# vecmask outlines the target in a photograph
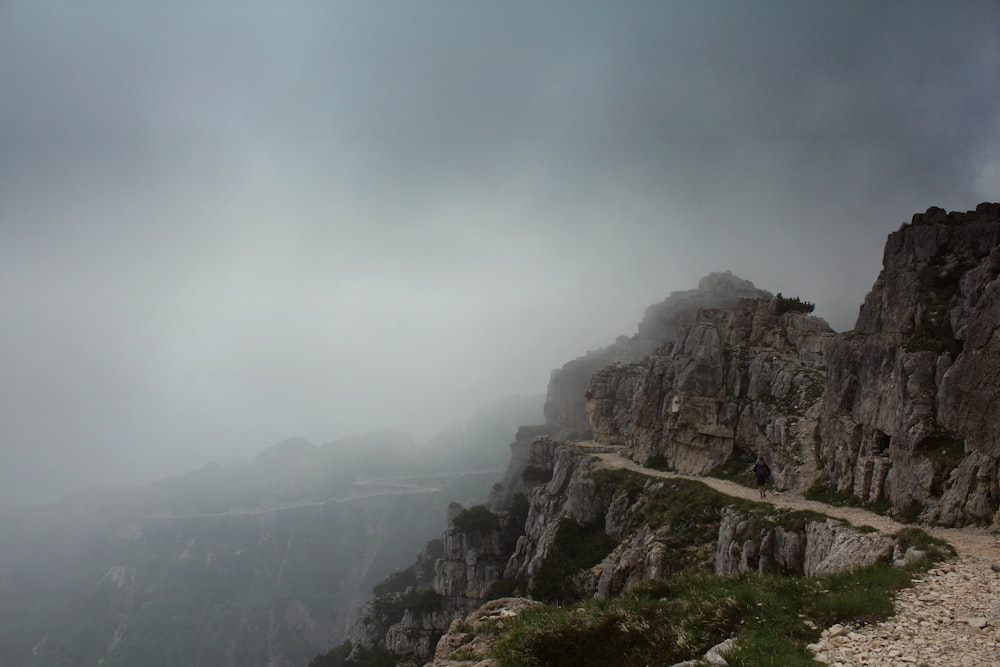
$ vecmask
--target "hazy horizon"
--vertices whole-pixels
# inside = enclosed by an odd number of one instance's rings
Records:
[[[0,509],[17,502],[46,502],[82,487],[146,482],[215,462],[248,457],[290,436],[320,441],[396,427],[422,439],[507,394],[543,394],[551,369],[634,330],[646,307],[714,272],[729,270],[765,290],[803,297],[837,330],[849,329],[879,270],[885,237],[931,204],[961,211],[1000,196],[1000,100],[989,83],[1000,69],[1000,6],[991,2],[422,2],[162,2],[0,2],[0,252]]]

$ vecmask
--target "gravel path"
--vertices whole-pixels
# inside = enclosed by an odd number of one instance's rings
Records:
[[[824,639],[812,646],[820,662],[842,667],[981,667],[1000,666],[1000,537],[982,528],[945,529],[922,527],[925,531],[952,544],[958,553],[956,558],[929,571],[897,596],[896,616],[883,622],[859,628],[835,627],[824,631]],[[811,510],[848,521],[855,526],[869,525],[887,534],[893,534],[906,526],[889,518],[857,508],[829,506],[788,492],[769,492],[762,501],[757,491],[726,480],[658,471],[643,467],[607,449],[585,443],[577,443],[584,450],[591,446],[603,467],[628,469],[651,477],[695,479],[727,495],[795,510]]]

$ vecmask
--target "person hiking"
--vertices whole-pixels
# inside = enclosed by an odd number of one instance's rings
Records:
[[[764,498],[766,494],[765,491],[765,486],[771,475],[770,469],[764,460],[760,455],[753,469],[759,489],[760,497]]]

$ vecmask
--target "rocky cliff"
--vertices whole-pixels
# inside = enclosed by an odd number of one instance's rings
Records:
[[[1000,453],[1000,419],[996,413],[1000,394],[1000,249],[1000,204],[986,203],[972,211],[946,213],[937,207],[915,216],[887,239],[882,270],[863,305],[854,331],[837,337],[826,350],[828,373],[822,420],[820,456],[823,476],[836,488],[872,501],[885,498],[895,510],[944,525],[993,521],[999,498],[997,464]]]
[[[653,460],[678,471],[703,474],[726,461],[736,451],[765,455],[780,488],[798,487],[811,483],[816,471],[815,453],[826,373],[823,351],[835,336],[823,320],[801,312],[783,312],[783,299],[740,299],[732,309],[702,308],[695,321],[682,327],[675,341],[667,343],[640,364],[614,364],[594,374],[586,403],[596,442],[622,446],[627,456],[641,463]]]
[[[621,446],[636,462],[654,461],[679,471],[703,474],[736,455],[748,459],[761,454],[770,463],[778,488],[805,489],[817,481],[869,503],[887,503],[894,512],[942,525],[993,521],[999,497],[997,460],[1000,453],[1000,420],[995,412],[1000,392],[1000,342],[995,334],[1000,324],[1000,204],[981,204],[975,211],[946,213],[933,207],[888,237],[883,269],[866,299],[854,331],[834,335],[823,320],[801,312],[787,299],[740,299],[732,309],[702,308],[693,322],[681,326],[675,337],[640,363],[614,363],[592,374],[586,407],[596,442]]]
[[[463,653],[476,638],[461,621],[471,613],[475,625],[477,609],[489,601],[516,595],[511,608],[520,608],[523,596],[550,603],[570,602],[589,597],[613,598],[635,584],[689,570],[727,574],[746,571],[814,574],[832,572],[890,558],[894,540],[809,513],[785,511],[724,496],[693,480],[654,480],[634,473],[606,468],[596,455],[602,448],[541,438],[532,445],[528,460],[549,475],[528,474],[533,481],[509,508],[495,513],[484,506],[454,510],[441,544],[432,544],[398,580],[410,582],[406,590],[379,596],[365,606],[350,642],[356,656],[389,655],[394,664],[409,667],[430,664],[438,647],[439,665],[449,665],[442,652]],[[312,666],[356,664],[318,658]],[[434,559],[433,575],[426,565]],[[436,561],[429,550],[438,549]]]
[[[483,620],[471,612],[484,602],[515,594],[549,602],[616,596],[640,582],[694,569],[724,575],[740,572],[824,574],[879,561],[907,562],[916,556],[892,538],[807,513],[783,512],[717,494],[696,481],[655,479],[605,467],[597,454],[614,451],[644,465],[687,473],[739,475],[760,455],[770,464],[777,489],[836,492],[841,500],[881,507],[910,519],[947,525],[993,521],[998,501],[998,383],[1000,306],[1000,204],[984,204],[964,214],[931,209],[889,236],[882,270],[851,332],[837,334],[799,298],[774,297],[729,274],[713,274],[692,292],[679,292],[649,310],[636,335],[554,370],[545,407],[546,425],[520,429],[503,482],[494,486],[488,506],[453,509],[438,558],[425,551],[405,578],[414,583],[396,596],[422,602],[391,619],[368,612],[354,632],[355,650],[389,650],[401,665],[421,665],[434,659],[434,638],[448,633],[438,646],[435,665],[452,664],[450,654],[486,655],[471,628]],[[502,609],[495,604],[478,613],[493,619]]]
[[[757,288],[751,283],[735,276],[730,272],[711,274],[702,279],[696,289],[672,292],[664,301],[648,307],[636,333],[631,336],[620,336],[615,343],[570,361],[560,368],[552,371],[544,409],[547,424],[553,436],[571,439],[585,439],[590,437],[591,428],[585,408],[584,395],[588,388],[592,374],[611,363],[631,363],[640,361],[665,342],[673,339],[683,325],[694,320],[703,307],[730,308],[742,297],[770,298],[771,294]]]

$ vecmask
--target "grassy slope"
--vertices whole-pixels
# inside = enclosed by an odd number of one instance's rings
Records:
[[[836,623],[872,622],[892,615],[896,591],[910,585],[912,573],[947,555],[947,547],[917,529],[908,529],[900,534],[901,543],[931,550],[931,557],[905,570],[885,563],[824,577],[742,575],[737,577],[717,577],[708,572],[707,561],[677,557],[675,573],[664,579],[647,581],[613,600],[585,600],[562,606],[550,605],[527,612],[492,629],[499,639],[493,655],[506,667],[630,665],[667,664],[701,656],[708,648],[730,637],[737,638],[736,648],[726,655],[731,665],[784,667],[816,664],[805,645],[818,640],[821,628]],[[762,522],[792,525],[814,517],[731,499],[697,482],[677,481],[651,491],[642,475],[617,471],[600,473],[604,481],[631,495],[649,494],[645,505],[631,520],[655,527],[671,526],[671,537],[685,538],[670,547],[680,555],[718,530],[718,510],[733,503]]]

